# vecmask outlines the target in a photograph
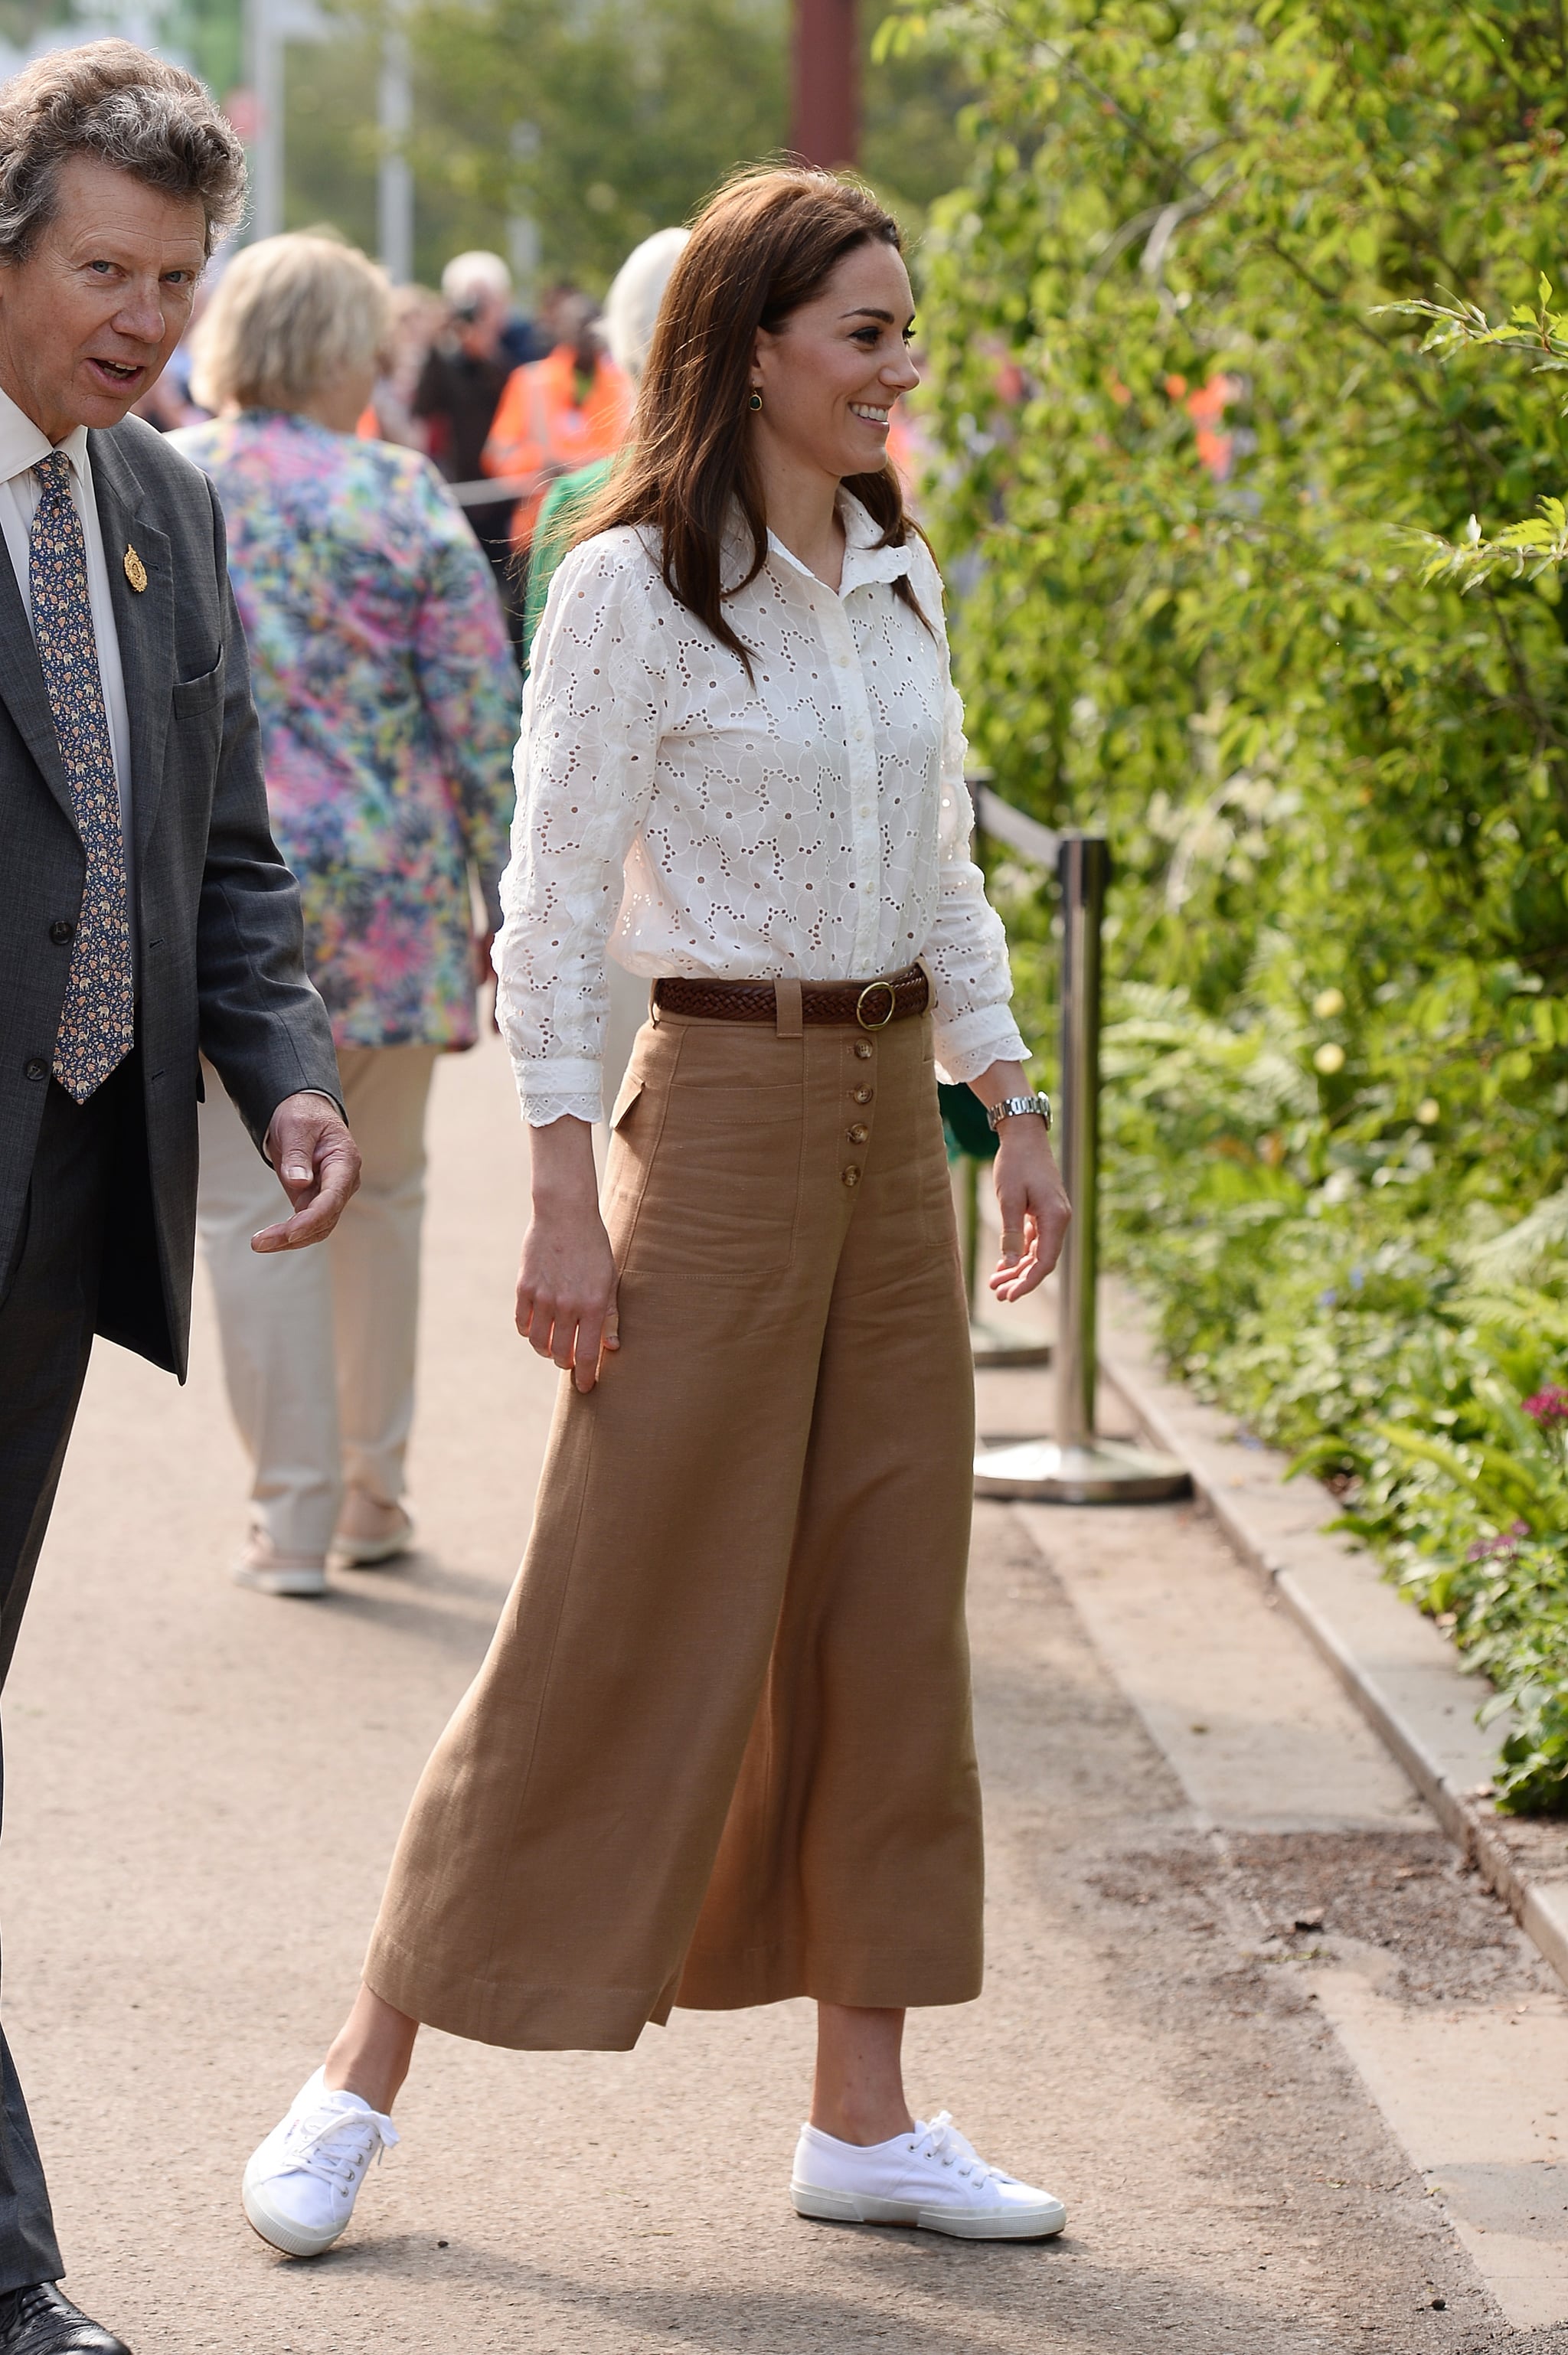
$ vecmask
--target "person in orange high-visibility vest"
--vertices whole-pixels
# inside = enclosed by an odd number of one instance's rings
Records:
[[[589,297],[577,296],[560,309],[561,341],[544,359],[516,369],[505,387],[481,461],[486,474],[530,479],[534,487],[519,500],[513,520],[512,546],[520,556],[528,550],[545,491],[555,477],[616,453],[625,436],[634,401],[630,378],[604,353],[597,330],[597,309]]]

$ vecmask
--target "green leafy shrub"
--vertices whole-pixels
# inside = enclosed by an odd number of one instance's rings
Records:
[[[1118,862],[1107,922],[1107,1230],[1113,1250],[1159,1304],[1171,1358],[1258,1434],[1304,1452],[1413,1597],[1439,1614],[1520,1714],[1499,1786],[1514,1806],[1568,1806],[1568,1643],[1560,1595],[1568,1520],[1547,1442],[1523,1401],[1568,1370],[1562,1293],[1568,1275],[1568,617],[1552,550],[1568,481],[1565,426],[1536,370],[1558,358],[1548,281],[1568,261],[1568,59],[1562,20],[1528,0],[1417,12],[1380,0],[966,0],[933,13],[913,1],[885,38],[949,46],[976,90],[967,183],[936,211],[919,262],[938,457],[928,513],[955,593],[955,640],[976,748],[1005,796],[1048,821],[1104,828]],[[1031,893],[1013,893],[1010,927],[1036,1039],[1050,1039],[1050,918]]]
[[[1498,1694],[1481,1713],[1514,1712],[1495,1782],[1499,1805],[1523,1813],[1568,1808],[1568,1284],[1560,1270],[1561,1202],[1506,1230],[1445,1199],[1435,1156],[1411,1170],[1419,1140],[1402,1148],[1403,1184],[1371,1184],[1391,1161],[1324,1118],[1310,1103],[1310,1038],[1265,1022],[1245,1029],[1197,1019],[1178,996],[1125,988],[1104,1034],[1107,1220],[1115,1258],[1160,1305],[1162,1338],[1179,1372],[1236,1413],[1246,1433],[1295,1453],[1296,1472],[1324,1478],[1341,1502],[1335,1523],[1379,1553],[1411,1600],[1436,1616]]]

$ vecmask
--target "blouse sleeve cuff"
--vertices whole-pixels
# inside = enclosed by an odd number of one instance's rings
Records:
[[[961,1083],[976,1078],[997,1060],[1014,1060],[1026,1064],[1029,1054],[1007,1004],[981,1007],[961,1016],[944,1019],[939,1014],[934,1019],[934,1047],[939,1077],[949,1083]]]
[[[514,1068],[524,1120],[531,1127],[546,1126],[563,1117],[573,1117],[592,1124],[603,1119],[602,1067],[598,1061],[574,1058],[549,1061],[516,1061]]]
[[[565,1096],[526,1093],[521,1098],[523,1118],[529,1127],[546,1127],[565,1117],[572,1117],[592,1126],[603,1118],[602,1103],[597,1096]]]

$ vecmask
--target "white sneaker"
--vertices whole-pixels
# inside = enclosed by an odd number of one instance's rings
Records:
[[[411,1515],[401,1503],[387,1503],[357,1487],[348,1487],[331,1546],[331,1554],[345,1566],[362,1569],[379,1567],[411,1551],[417,1535]]]
[[[295,1555],[280,1551],[263,1530],[256,1529],[251,1533],[232,1567],[235,1582],[272,1595],[298,1597],[320,1597],[327,1592],[325,1556]]]
[[[286,2254],[302,2257],[321,2254],[333,2245],[349,2222],[358,2190],[371,2160],[400,2139],[389,2118],[373,2111],[362,2098],[346,2091],[326,2091],[319,2068],[295,2098],[284,2118],[255,2150],[243,2174],[242,2202],[248,2221],[262,2239]]]
[[[912,2132],[870,2147],[848,2144],[808,2125],[803,2126],[795,2157],[792,2199],[798,2213],[816,2219],[922,2227],[959,2237],[980,2239],[1036,2238],[1060,2233],[1067,2220],[1061,2201],[984,2162],[944,2111],[930,2124],[916,2119]]]

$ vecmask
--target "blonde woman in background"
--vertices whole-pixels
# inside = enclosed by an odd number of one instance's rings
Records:
[[[362,1188],[330,1251],[287,1260],[252,1254],[251,1234],[280,1215],[281,1191],[210,1072],[202,1114],[199,1226],[218,1302],[229,1401],[254,1466],[251,1530],[235,1570],[241,1582],[274,1594],[320,1594],[329,1555],[366,1567],[406,1550],[413,1533],[404,1497],[404,1461],[412,1412],[426,1102],[437,1054],[475,1043],[476,979],[487,965],[513,794],[509,767],[519,690],[491,571],[430,462],[409,451],[356,436],[389,328],[389,285],[362,253],[323,234],[267,239],[237,255],[214,294],[198,334],[193,383],[215,421],[173,438],[214,483],[227,517],[231,572],[251,651],[272,828],[304,893],[308,968],[330,1011],[349,1114],[365,1158]],[[472,912],[475,885],[486,913],[477,938]]]

